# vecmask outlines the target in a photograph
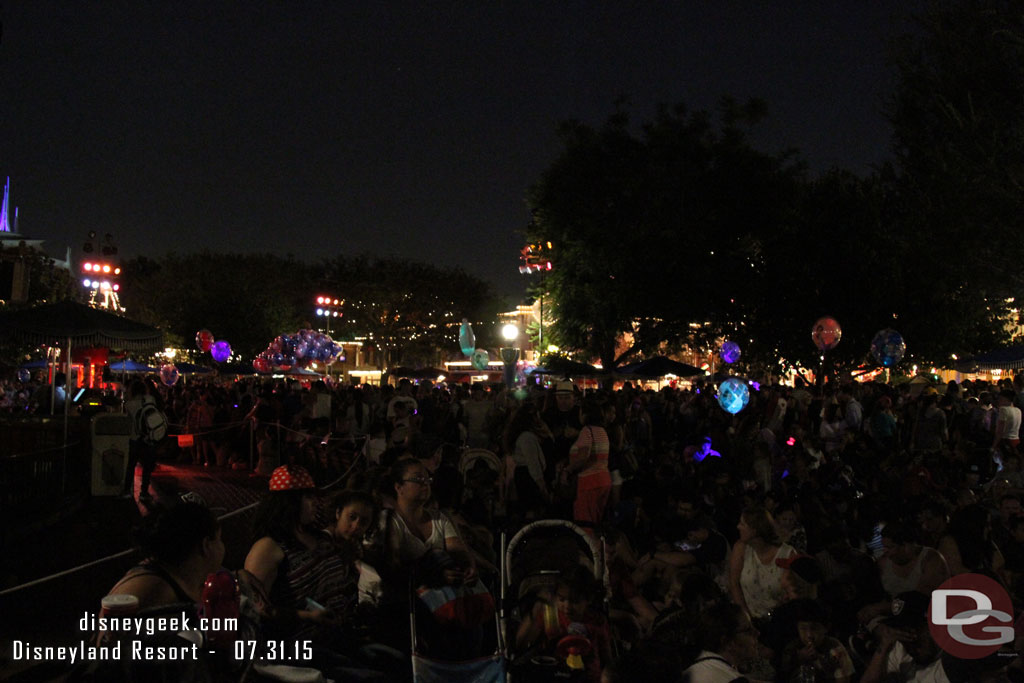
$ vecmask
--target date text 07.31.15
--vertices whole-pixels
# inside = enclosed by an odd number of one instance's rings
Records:
[[[309,662],[312,658],[312,652],[311,641],[245,640],[237,640],[234,644],[234,660],[260,660],[284,662]]]

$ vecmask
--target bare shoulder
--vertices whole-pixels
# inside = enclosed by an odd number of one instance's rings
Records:
[[[137,572],[124,579],[110,591],[109,595],[115,595],[122,594],[133,595],[138,598],[140,609],[176,603],[178,599],[172,586],[158,575],[148,572]]]

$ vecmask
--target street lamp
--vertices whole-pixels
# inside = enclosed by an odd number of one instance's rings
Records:
[[[514,345],[519,335],[519,330],[517,326],[512,323],[505,324],[501,331],[503,337],[508,345],[500,349],[501,358],[504,365],[504,379],[506,386],[510,389],[515,385],[515,370],[520,354],[520,350]]]

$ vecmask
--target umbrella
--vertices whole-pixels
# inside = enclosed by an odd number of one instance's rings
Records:
[[[662,377],[670,374],[680,377],[692,377],[706,374],[703,370],[694,366],[676,361],[664,356],[659,356],[616,369],[619,374],[628,374],[643,377]]]
[[[126,359],[122,361],[110,363],[109,367],[112,372],[147,373],[156,372],[157,369],[130,359]]]
[[[1018,370],[1024,367],[1024,345],[1017,345],[983,353],[962,361],[957,365],[961,371],[972,372],[979,370],[990,370],[994,369],[1011,370]]]
[[[539,366],[533,369],[532,374],[541,374],[554,375],[566,377],[582,377],[595,376],[606,374],[606,371],[597,368],[592,365],[572,360],[558,356],[552,356],[547,358],[544,367]]]
[[[440,376],[447,376],[448,372],[433,367],[419,368],[400,367],[395,368],[388,373],[392,376],[400,378],[425,379],[429,379],[433,380]]]
[[[186,362],[178,362],[174,364],[180,374],[204,374],[213,372],[214,371],[210,368]]]

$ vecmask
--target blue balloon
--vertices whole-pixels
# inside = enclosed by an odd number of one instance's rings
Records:
[[[22,383],[28,383],[31,378],[31,372],[27,369],[23,368],[18,370],[17,375],[18,380]]]
[[[210,352],[213,359],[219,363],[222,363],[226,361],[230,358],[232,351],[230,344],[226,341],[221,340],[215,342],[212,346]]]
[[[719,387],[717,399],[721,407],[731,414],[736,414],[745,408],[749,402],[749,389],[747,385],[743,380],[734,377],[726,380]]]
[[[484,349],[476,349],[471,356],[471,364],[474,369],[482,371],[488,369],[489,357],[489,353]]]
[[[284,364],[284,358],[283,354],[279,352],[274,352],[271,358],[272,361],[275,366],[280,366]]]
[[[720,356],[724,362],[731,364],[739,360],[741,353],[741,349],[737,343],[730,341],[725,341],[722,345],[720,351]]]
[[[459,336],[460,349],[465,356],[472,357],[475,352],[475,335],[468,320],[463,319],[461,324]]]
[[[905,353],[906,345],[902,335],[894,329],[887,328],[877,332],[871,342],[871,352],[876,361],[884,367],[891,368],[898,364],[902,359]]]

